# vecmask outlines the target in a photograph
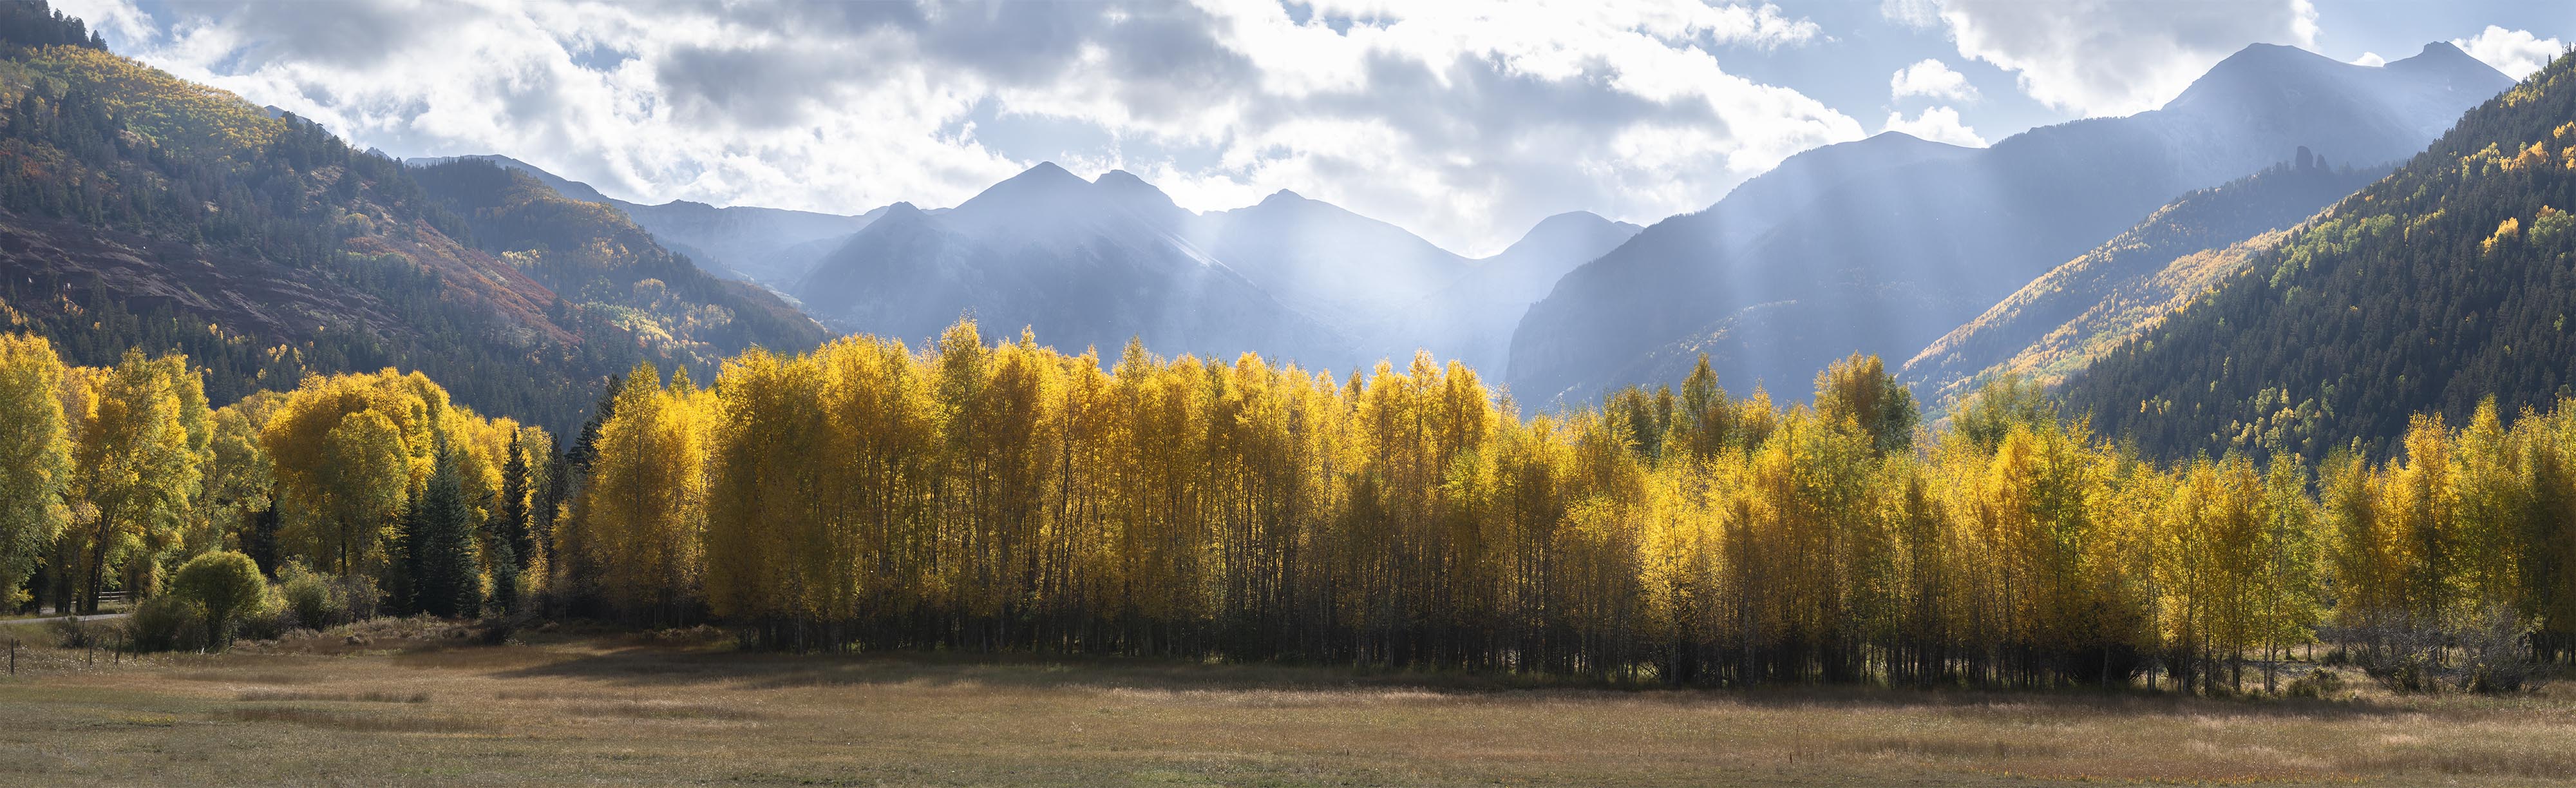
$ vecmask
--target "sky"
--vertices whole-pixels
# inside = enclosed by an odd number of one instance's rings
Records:
[[[1643,224],[1712,205],[1734,186],[1802,150],[1893,130],[1960,145],[1984,145],[2038,125],[2153,110],[2226,55],[2252,43],[2282,43],[2365,65],[2400,59],[2445,40],[2519,79],[2576,41],[2576,5],[2555,0],[1827,0],[1816,2],[1358,0],[984,3],[745,0],[340,0],[333,2],[57,0],[57,7],[91,22],[120,54],[312,119],[353,142],[401,157],[502,153],[638,203],[677,199],[854,214],[896,201],[947,207],[1043,160],[1088,177],[1117,168],[1139,174],[1194,211],[1241,207],[1283,188],[1391,222],[1465,255],[1496,253],[1545,216],[1579,209]]]

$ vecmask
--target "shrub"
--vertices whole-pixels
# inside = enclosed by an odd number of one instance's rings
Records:
[[[348,600],[342,587],[327,577],[310,571],[300,562],[291,562],[280,570],[280,595],[285,608],[284,623],[294,626],[319,630],[350,621]]]
[[[138,605],[126,622],[126,633],[132,647],[137,651],[186,651],[201,650],[209,644],[206,627],[208,617],[205,607],[193,600],[176,595],[165,595],[151,598]]]
[[[2341,678],[2330,668],[2319,668],[2305,674],[2293,678],[2284,690],[2288,697],[2320,699],[2334,695],[2342,686]]]
[[[2531,660],[2527,643],[2533,625],[2503,606],[2492,606],[2454,617],[2447,625],[2431,625],[2420,622],[2356,629],[2364,644],[2351,655],[2353,662],[2384,687],[2399,692],[2437,692],[2445,689],[2484,693],[2515,692],[2534,687],[2547,678],[2540,665]]]
[[[2465,620],[2452,637],[2461,655],[2452,685],[2464,691],[2483,693],[2507,693],[2535,687],[2546,678],[2540,665],[2528,657],[2527,638],[2533,627],[2501,605],[2487,608]]]
[[[194,603],[204,617],[204,630],[210,646],[222,647],[230,642],[234,625],[239,619],[261,615],[269,587],[256,564],[244,554],[226,551],[203,554],[186,562],[175,575],[168,596]]]
[[[64,648],[79,649],[91,647],[100,643],[98,628],[81,621],[77,616],[67,616],[51,621],[49,626],[55,637],[57,646]]]
[[[293,614],[286,604],[281,589],[275,585],[268,585],[264,593],[260,609],[257,613],[246,615],[236,621],[235,633],[238,637],[256,640],[272,640],[280,638],[288,631],[294,628]]]

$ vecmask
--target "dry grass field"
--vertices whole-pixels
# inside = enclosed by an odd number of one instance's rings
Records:
[[[525,633],[508,645],[482,645],[459,630],[420,622],[377,622],[356,630],[247,645],[223,655],[162,655],[123,661],[49,646],[22,649],[18,676],[0,678],[0,784],[469,784],[566,783],[902,785],[2046,785],[2059,783],[2505,785],[2576,783],[2576,697],[2564,683],[2545,693],[2507,698],[2361,695],[2328,701],[2207,700],[2172,696],[1790,689],[1743,692],[1522,685],[1472,677],[1138,660],[920,655],[797,656],[735,653],[721,638],[572,632]],[[39,625],[0,627],[33,643],[53,642]]]

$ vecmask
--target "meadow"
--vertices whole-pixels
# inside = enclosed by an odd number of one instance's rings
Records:
[[[1466,675],[1134,659],[898,652],[824,656],[743,652],[713,629],[651,633],[575,629],[521,630],[494,644],[486,632],[424,619],[385,620],[239,645],[230,653],[129,656],[58,647],[44,624],[0,625],[0,640],[20,638],[18,673],[0,682],[0,784],[460,784],[581,783],[868,785],[1531,785],[2576,784],[2576,694],[2567,683],[2513,696],[2394,695],[2357,679],[2319,699],[2224,699],[2153,693],[1915,691],[1849,686],[1727,690],[1638,688]]]

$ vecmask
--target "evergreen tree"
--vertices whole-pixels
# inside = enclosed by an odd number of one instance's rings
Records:
[[[415,527],[408,540],[413,563],[417,568],[413,593],[414,607],[421,612],[442,617],[471,617],[479,614],[482,596],[474,536],[474,522],[463,493],[456,454],[442,447],[416,510]]]
[[[502,485],[498,502],[493,508],[493,519],[487,529],[496,542],[508,545],[512,572],[525,567],[529,556],[533,555],[529,517],[529,468],[520,437],[513,433],[509,445],[507,459],[502,468]]]

